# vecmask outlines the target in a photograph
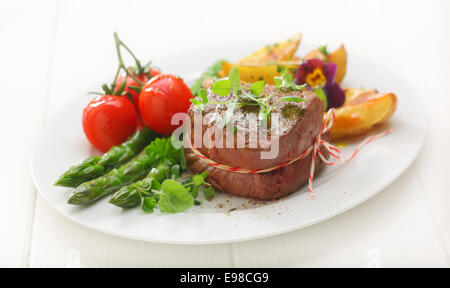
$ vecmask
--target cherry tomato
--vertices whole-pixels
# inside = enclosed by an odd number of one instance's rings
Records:
[[[183,112],[186,113],[191,103],[189,100],[194,97],[193,96],[189,88],[182,79],[173,75],[166,75],[160,74],[150,80],[142,89],[139,99],[139,106],[144,122],[153,130],[162,134],[169,135],[178,127],[171,124],[171,119],[173,115],[179,112]]]
[[[130,94],[131,97],[134,105],[137,111],[139,112],[139,93],[133,89],[129,88],[130,86],[135,87],[139,87],[140,85],[131,77],[129,75],[128,77],[124,71],[122,74],[120,74],[116,81],[116,89],[117,91],[122,84],[125,78],[126,78],[126,82],[124,91]],[[138,75],[134,75],[137,79],[144,83],[145,83],[149,80],[148,78],[148,74],[142,74]],[[152,78],[157,75],[161,73],[160,71],[154,68],[150,68],[150,75]]]
[[[155,68],[151,68],[150,71],[150,76],[153,77],[158,75],[161,74],[161,71]]]
[[[137,114],[138,122],[138,128],[142,128],[145,125],[140,114],[139,107],[139,93],[133,89],[129,88],[130,86],[135,87],[139,87],[139,83],[138,83],[131,77],[126,75],[125,71],[124,73],[120,74],[116,81],[116,92],[122,84],[125,78],[126,78],[126,82],[125,86],[124,91],[129,93],[136,110]],[[135,75],[137,79],[144,83],[148,82],[148,74],[142,74],[138,75]],[[161,73],[160,71],[154,68],[150,68],[150,75],[152,78],[157,75]]]
[[[106,152],[113,146],[119,145],[135,132],[137,127],[137,114],[133,105],[126,96],[119,96],[103,95],[95,98],[83,109],[83,128],[86,135],[91,144],[101,151]]]

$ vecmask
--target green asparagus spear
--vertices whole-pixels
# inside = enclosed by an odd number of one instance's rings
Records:
[[[205,80],[205,79],[210,78],[217,77],[217,73],[222,69],[222,62],[227,61],[223,59],[217,61],[204,72],[201,77],[196,80],[194,84],[190,88],[193,95],[197,97],[198,90],[203,87],[202,86],[202,85]]]
[[[145,178],[139,181],[124,187],[115,192],[111,199],[110,198],[109,203],[122,208],[130,208],[140,205],[143,198],[141,194],[146,193],[150,193],[151,189],[156,185],[155,180],[159,183],[164,180],[167,172],[167,167],[164,163],[160,163],[156,168],[153,168]]]
[[[81,184],[73,191],[68,201],[69,204],[81,205],[93,202],[116,191],[122,187],[130,184],[144,177],[153,167],[159,163],[178,163],[182,156],[184,159],[184,154],[182,149],[176,149],[172,146],[170,138],[157,138],[149,145],[137,156],[130,161],[100,177]]]
[[[60,176],[54,185],[69,187],[76,187],[83,183],[96,178],[105,174],[113,169],[118,167],[127,162],[134,157],[158,135],[147,127],[145,127],[134,134],[125,142],[118,146],[114,146],[106,153],[102,156],[90,157],[81,163],[70,168]]]
[[[100,156],[96,156],[92,157],[89,157],[79,164],[71,167],[59,177],[59,179],[53,184],[57,186],[71,187],[75,187],[80,184],[87,181],[100,176],[105,173],[106,173],[104,165],[99,165],[98,162],[103,158]]]
[[[146,178],[133,184],[123,187],[115,193],[109,202],[112,204],[122,208],[131,208],[140,205],[144,213],[152,213],[155,207],[159,206],[161,212],[168,213],[174,213],[184,211],[193,205],[199,205],[200,201],[194,200],[197,196],[200,186],[206,199],[210,201],[214,195],[214,190],[209,183],[205,182],[205,178],[208,173],[197,174],[192,177],[185,178],[181,183],[174,180],[179,177],[179,173],[181,168],[179,164],[175,164],[170,167],[167,164],[161,163],[155,168],[153,168]]]

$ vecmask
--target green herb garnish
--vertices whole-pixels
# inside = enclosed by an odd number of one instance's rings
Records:
[[[204,108],[204,105],[208,104],[207,91],[203,88],[199,88],[197,94],[198,92],[198,97],[201,99],[195,98],[190,99],[190,102],[200,109],[201,110],[205,109]]]
[[[230,80],[226,79],[222,79],[215,82],[211,88],[212,92],[215,94],[223,96],[226,96],[230,94],[231,85]]]
[[[144,197],[142,201],[141,207],[144,212],[148,214],[153,213],[154,208],[156,207],[157,203],[156,199],[152,197]]]
[[[258,82],[254,82],[250,87],[250,92],[255,95],[260,95],[263,91],[265,87],[265,81],[256,81]]]
[[[165,213],[173,213],[182,212],[186,210],[191,207],[194,203],[194,199],[185,187],[173,179],[169,179],[162,182],[161,186],[161,190],[152,190],[155,194],[159,195],[158,205],[161,211]],[[145,198],[144,201],[145,204]]]
[[[274,83],[276,87],[280,90],[285,92],[292,91],[302,91],[306,86],[306,84],[301,85],[297,85],[293,80],[293,75],[288,72],[287,64],[286,66],[282,71],[281,75],[276,77],[274,77]]]
[[[209,201],[214,197],[215,193],[215,192],[214,188],[210,186],[211,187],[207,187],[202,190],[203,193],[206,200],[207,199]]]
[[[208,174],[208,172],[202,172],[204,173],[194,175],[193,177],[188,179],[189,180],[185,182],[187,183],[182,183],[184,188],[185,187],[191,191],[191,194],[194,199],[198,197],[198,191],[201,189],[206,199],[209,201],[214,197],[215,191],[213,187],[205,180]]]
[[[289,102],[304,102],[305,100],[305,99],[293,96],[284,96],[286,97],[282,97],[278,100]]]
[[[328,50],[327,49],[327,44],[325,44],[323,45],[318,47],[317,50],[326,56],[330,55],[329,54]]]
[[[206,90],[201,88],[198,92],[198,98],[189,100],[200,109],[203,110],[204,105],[209,103],[226,105],[227,109],[225,113],[223,124],[227,126],[231,120],[235,110],[238,108],[249,106],[259,106],[258,113],[258,119],[266,124],[270,119],[270,115],[274,107],[279,101],[292,102],[301,102],[305,101],[303,98],[292,96],[280,98],[272,104],[269,103],[270,98],[275,94],[266,95],[262,95],[265,88],[266,82],[261,80],[253,83],[248,87],[241,86],[240,75],[238,68],[234,67],[229,72],[228,79],[222,79],[214,82],[210,90],[215,94],[221,96],[227,96],[233,94],[234,98],[226,102],[212,102],[208,100]],[[290,91],[302,91],[306,85],[296,85],[293,81],[293,77],[286,66],[284,69],[280,67],[282,74],[274,78],[275,86],[280,90],[285,92]]]
[[[324,92],[321,88],[317,88],[313,90],[313,92],[317,97],[321,99],[324,105],[324,111],[328,110],[327,109],[328,104],[327,103],[327,98]]]
[[[207,79],[217,79],[217,75],[218,73],[222,68],[222,63],[226,60],[222,59],[217,61],[204,72],[201,77],[197,79],[193,85],[191,87],[191,91],[194,96],[197,96],[198,94],[199,89],[201,89],[204,81]]]

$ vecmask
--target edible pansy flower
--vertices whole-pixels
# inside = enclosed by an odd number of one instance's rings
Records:
[[[313,90],[321,88],[325,94],[327,99],[327,109],[340,107],[344,104],[345,98],[345,94],[342,88],[335,81],[337,66],[335,63],[325,62],[319,59],[310,59],[303,63],[299,68],[296,74],[296,78],[295,80],[297,84],[307,84],[309,88]]]

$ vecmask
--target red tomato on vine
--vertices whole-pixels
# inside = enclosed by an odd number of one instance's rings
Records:
[[[92,145],[103,152],[107,151],[113,146],[117,146],[122,143],[136,131],[137,125],[137,116],[136,111],[133,105],[126,96],[106,95],[99,95],[86,106],[83,111],[83,127],[85,134]]]
[[[151,129],[162,134],[169,135],[178,127],[171,124],[171,119],[173,115],[179,112],[183,112],[186,113],[189,108],[191,103],[190,100],[193,96],[189,88],[181,78],[173,75],[167,75],[160,74],[150,80],[142,89],[139,99],[139,106],[143,120]]]

